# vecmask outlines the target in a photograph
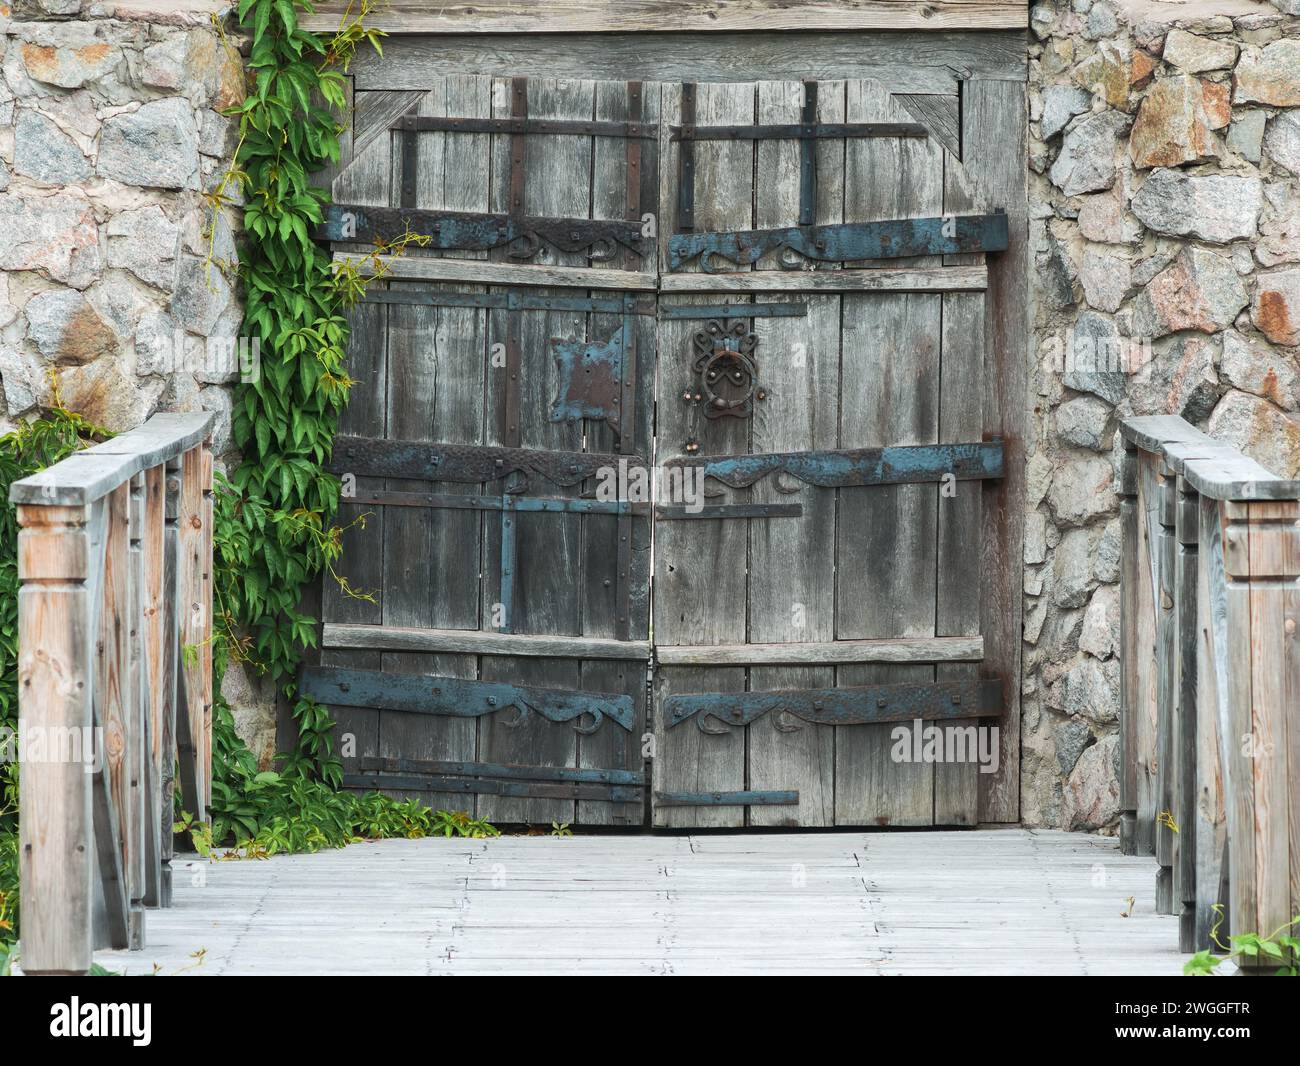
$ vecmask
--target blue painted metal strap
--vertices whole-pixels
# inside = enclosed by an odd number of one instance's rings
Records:
[[[738,791],[697,792],[654,792],[654,802],[656,806],[753,806],[798,805],[800,793],[796,790],[742,790]]]
[[[774,317],[807,317],[808,304],[791,302],[787,303],[731,303],[711,305],[685,305],[659,308],[658,315],[661,320],[681,320]]]
[[[646,773],[637,770],[540,766],[478,762],[417,760],[402,758],[364,757],[358,760],[359,769],[366,771],[487,777],[504,779],[614,784],[642,787],[645,783]]]
[[[374,708],[453,717],[476,718],[510,708],[517,709],[519,722],[535,713],[553,722],[571,722],[583,735],[595,732],[607,717],[628,731],[634,727],[633,698],[627,694],[582,692],[428,675],[387,673],[380,671],[314,666],[302,668],[299,693],[332,705]]]
[[[358,789],[420,791],[474,795],[484,794],[523,798],[578,800],[618,803],[642,803],[643,789],[635,786],[596,784],[577,782],[552,782],[520,781],[433,775],[374,773],[358,773],[343,775],[343,787]]]
[[[663,709],[669,729],[694,718],[702,732],[725,733],[728,727],[742,727],[767,714],[784,713],[813,724],[845,726],[899,721],[970,718],[999,716],[1003,713],[1001,680],[994,679],[971,679],[927,684],[895,684],[838,688],[735,693],[721,692],[674,695],[666,697]],[[722,728],[708,724],[710,720],[722,724]],[[789,727],[778,724],[778,730],[789,731]]]
[[[779,253],[784,261],[799,260],[830,262],[964,253],[1004,251],[1008,245],[1007,215],[1006,214],[934,217],[751,231],[675,234],[669,238],[669,269],[677,272],[698,258],[704,271],[711,272],[752,265],[765,255]]]
[[[808,484],[825,487],[846,487],[939,481],[949,474],[959,480],[999,478],[1004,474],[1004,451],[1002,441],[990,442],[905,446],[866,449],[780,453],[763,453],[745,456],[715,457],[699,456],[674,459],[666,466],[703,467],[705,475],[734,488],[746,487],[773,473],[787,474]]]

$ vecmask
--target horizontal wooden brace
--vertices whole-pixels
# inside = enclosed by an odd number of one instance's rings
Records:
[[[469,778],[431,775],[374,773],[359,773],[343,775],[343,787],[357,789],[409,790],[528,798],[584,800],[623,803],[640,803],[644,792],[639,786],[554,782],[513,781],[484,778]]]
[[[641,788],[645,783],[645,772],[633,770],[536,766],[480,762],[434,761],[393,758],[364,757],[358,760],[360,770],[396,773],[430,774],[524,780],[626,785]]]
[[[483,118],[404,115],[388,127],[393,130],[420,132],[485,133],[500,133],[534,135],[569,135],[645,139],[658,140],[659,126],[654,123],[513,117]]]
[[[457,510],[510,511],[529,513],[600,514],[647,516],[651,513],[651,505],[624,501],[606,501],[584,498],[541,497],[520,495],[498,496],[481,496],[415,492],[392,490],[370,490],[343,497],[343,502],[358,505],[420,507]],[[705,505],[696,510],[683,505],[653,505],[654,518],[661,521],[792,517],[802,517],[802,504],[764,504],[739,504]]]
[[[516,311],[549,311],[612,314],[632,314],[652,316],[658,314],[651,300],[630,295],[611,298],[561,297],[545,297],[518,292],[490,293],[435,292],[407,289],[369,290],[363,301],[369,303],[396,305],[498,309]]]
[[[898,269],[894,268],[803,270],[790,269],[708,273],[692,272],[662,275],[659,288],[663,294],[692,293],[735,293],[816,292],[820,293],[861,292],[975,292],[987,290],[988,282],[987,267],[981,263],[956,266]],[[666,309],[661,307],[661,318]]]
[[[569,636],[539,636],[476,630],[428,629],[392,626],[331,623],[322,626],[322,647],[482,655],[645,661],[650,658],[650,643],[645,640],[618,641],[604,638]]]
[[[929,135],[926,127],[918,123],[789,123],[783,124],[725,125],[674,125],[670,127],[673,141],[738,140],[801,140],[825,138],[924,138]]]
[[[661,807],[666,806],[757,806],[798,805],[800,793],[796,790],[743,790],[739,791],[696,792],[653,792],[654,804]]]
[[[826,642],[655,646],[655,658],[663,666],[759,665],[774,664],[922,663],[981,661],[984,656],[984,642],[982,636],[846,640]]]
[[[607,717],[629,731],[633,727],[635,713],[632,697],[626,694],[586,692],[448,677],[309,665],[300,672],[299,693],[330,705],[380,709],[452,717],[479,717],[513,708],[521,721],[533,713],[557,723],[573,723],[575,729],[584,734],[594,733]]]
[[[656,291],[658,283],[657,275],[649,272],[613,269],[507,263],[473,259],[453,259],[416,255],[397,256],[350,252],[334,252],[335,263],[348,264],[368,276],[380,271],[390,281],[414,280],[419,281],[539,287],[567,287],[621,291]]]
[[[703,732],[719,731],[705,724],[711,720],[722,724],[723,728],[744,726],[767,714],[787,714],[809,723],[843,726],[905,721],[1001,716],[1003,710],[1001,681],[965,679],[929,684],[897,684],[820,689],[747,692],[719,692],[671,695],[664,700],[663,709],[669,729],[693,718]],[[777,723],[778,730],[789,731],[789,727]]]
[[[687,4],[674,0],[478,0],[468,4],[429,4],[423,0],[394,0],[375,9],[365,24],[392,34],[446,35],[553,34],[666,33],[670,39],[684,32],[725,33],[887,30],[954,31],[1028,28],[1028,12],[1025,4],[1001,0],[844,0],[752,0],[743,4],[716,0]],[[352,9],[341,0],[328,0],[300,17],[302,27],[317,32],[335,34],[345,11]],[[549,51],[564,53],[567,41],[546,41]]]

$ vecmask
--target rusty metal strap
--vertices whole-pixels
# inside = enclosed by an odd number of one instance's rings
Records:
[[[680,142],[714,140],[798,140],[844,138],[854,139],[875,138],[925,138],[928,134],[926,128],[918,123],[820,123],[805,121],[800,123],[700,126],[692,124],[675,125],[671,127],[671,140]]]

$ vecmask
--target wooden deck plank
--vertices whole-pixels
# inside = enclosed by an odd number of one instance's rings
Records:
[[[148,947],[142,952],[99,952],[95,959],[113,971],[173,974],[763,974],[780,973],[1177,974],[1181,969],[1176,918],[1154,914],[1152,858],[1120,856],[1115,840],[1059,831],[653,834],[377,842],[309,856],[281,856],[262,862],[175,860],[175,907],[150,914]],[[1131,917],[1122,917],[1129,896],[1137,899]]]

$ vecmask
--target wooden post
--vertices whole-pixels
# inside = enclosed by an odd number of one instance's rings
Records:
[[[142,538],[145,514],[144,474],[134,475],[128,485],[127,607],[123,625],[127,643],[128,667],[124,691],[127,714],[127,829],[124,835],[130,843],[127,872],[131,919],[131,947],[139,949],[144,945],[144,907],[148,844],[145,831],[148,752],[148,693],[146,685],[143,615],[144,556]]]
[[[164,585],[162,631],[158,653],[161,664],[161,677],[157,691],[161,699],[161,778],[159,818],[162,847],[161,854],[160,905],[167,908],[172,905],[172,871],[170,863],[174,853],[174,814],[175,775],[178,756],[178,710],[184,706],[180,665],[180,603],[181,599],[179,521],[181,486],[181,461],[178,457],[168,461],[165,468],[163,562]]]
[[[1164,914],[1176,913],[1174,887],[1174,860],[1177,763],[1177,746],[1174,741],[1177,696],[1177,645],[1176,574],[1177,548],[1175,528],[1177,506],[1176,479],[1162,462],[1159,468],[1157,512],[1158,530],[1153,547],[1158,557],[1156,591],[1156,671],[1157,709],[1155,774],[1157,815],[1154,826],[1154,843],[1158,867],[1156,879],[1156,912]]]
[[[144,904],[153,907],[162,905],[163,824],[156,815],[163,802],[162,778],[164,745],[163,713],[167,702],[163,694],[165,671],[163,640],[165,617],[165,562],[164,555],[166,488],[165,467],[157,464],[144,473],[144,515],[141,536],[142,569],[141,584],[142,645],[144,660],[142,665],[147,741],[145,774],[146,820],[143,829],[145,861]],[[171,812],[164,809],[164,816],[169,817]]]
[[[202,444],[184,452],[181,464],[181,487],[178,517],[179,563],[178,609],[182,660],[179,667],[183,697],[177,708],[177,741],[184,806],[199,821],[205,820],[208,789],[204,768],[207,759],[203,677],[204,605],[203,576],[206,569],[203,561],[205,517]]]
[[[87,507],[18,506],[18,568],[21,585],[19,596],[19,731],[26,746],[20,774],[20,853],[22,956],[24,973],[33,974],[85,973],[93,962],[92,913],[96,867],[93,836],[92,779],[83,757],[97,754],[92,731],[93,650],[97,619],[89,579],[94,568]]]
[[[1242,671],[1241,687],[1249,701],[1234,706],[1236,728],[1229,749],[1234,759],[1229,814],[1231,908],[1233,931],[1273,934],[1300,910],[1300,894],[1294,874],[1300,866],[1295,833],[1299,765],[1288,765],[1295,752],[1294,731],[1300,727],[1300,644],[1295,633],[1300,597],[1300,500],[1224,503],[1229,610],[1238,614],[1240,623],[1230,640],[1230,669]],[[1270,964],[1269,958],[1248,960],[1259,965]]]
[[[1177,753],[1177,784],[1175,808],[1172,813],[1178,827],[1175,837],[1175,911],[1179,916],[1180,951],[1193,952],[1199,949],[1196,940],[1197,916],[1196,867],[1197,843],[1197,660],[1199,495],[1180,476],[1177,480],[1175,535],[1177,550],[1175,585],[1176,616],[1176,667],[1173,745]]]
[[[1136,775],[1137,771],[1136,756],[1137,749],[1136,718],[1138,680],[1137,671],[1138,568],[1140,527],[1137,506],[1137,456],[1135,447],[1125,442],[1120,478],[1121,556],[1120,616],[1121,716],[1119,740],[1120,760],[1119,832],[1121,853],[1128,855],[1137,854],[1136,823],[1137,792]]]
[[[209,436],[202,445],[200,471],[203,506],[202,515],[201,574],[200,667],[202,671],[201,680],[202,719],[203,723],[202,770],[204,785],[204,809],[211,807],[212,765],[213,686],[213,523],[214,517],[212,440]]]

